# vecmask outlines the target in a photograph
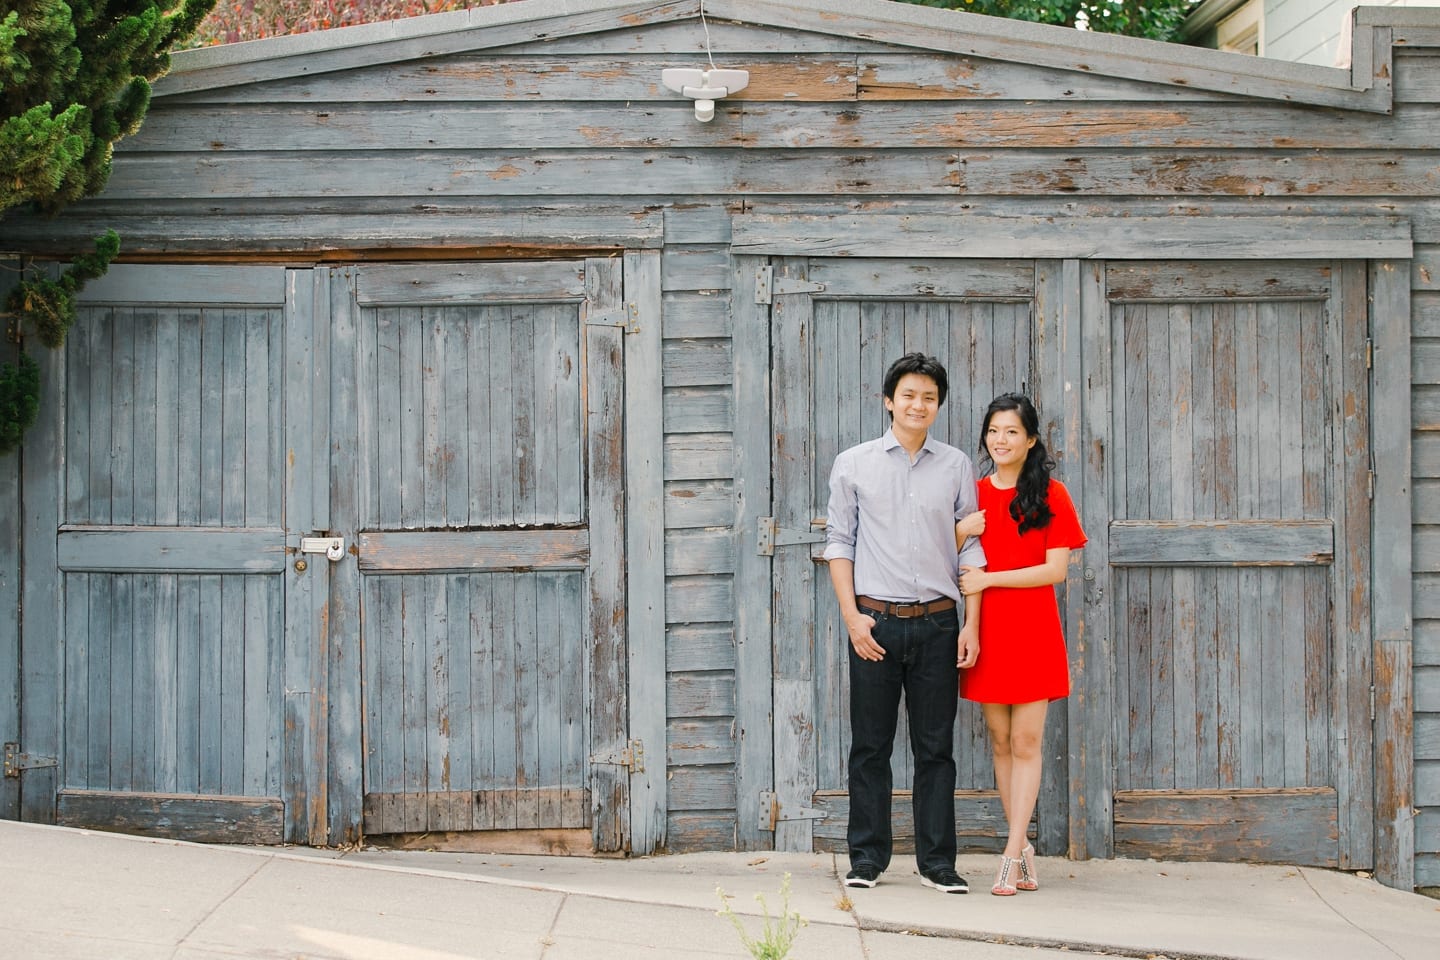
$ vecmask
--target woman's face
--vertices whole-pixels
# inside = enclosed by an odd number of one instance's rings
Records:
[[[1029,451],[1037,439],[1027,434],[1017,410],[1001,410],[992,415],[987,426],[985,440],[987,452],[997,468],[1022,465]]]

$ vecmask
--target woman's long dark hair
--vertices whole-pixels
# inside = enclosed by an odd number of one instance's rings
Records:
[[[1015,410],[1027,435],[1035,439],[1035,443],[1030,447],[1017,483],[1016,494],[1010,505],[1010,515],[1018,522],[1021,535],[1031,529],[1044,529],[1053,517],[1047,498],[1050,475],[1055,466],[1040,436],[1038,414],[1033,404],[1026,396],[1016,393],[1007,393],[996,397],[987,407],[980,433],[980,452],[984,460],[990,460],[986,439],[991,420],[997,412]]]

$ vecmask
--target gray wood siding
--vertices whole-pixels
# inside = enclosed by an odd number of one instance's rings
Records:
[[[1415,802],[1420,811],[1415,822],[1415,883],[1422,886],[1440,886],[1440,361],[1440,283],[1412,293],[1413,494],[1414,634]]]
[[[743,518],[768,512],[770,491],[744,487],[747,447],[764,427],[744,420],[754,361],[731,313],[731,215],[875,214],[943,218],[972,250],[995,242],[969,228],[983,217],[1013,246],[1028,244],[1031,228],[1073,227],[1045,256],[1099,256],[1138,219],[1233,221],[1235,239],[1267,244],[1246,218],[1273,214],[1332,224],[1351,217],[1399,217],[1413,236],[1414,709],[1415,879],[1440,885],[1440,423],[1440,193],[1435,184],[1440,97],[1434,29],[1397,26],[1394,62],[1365,53],[1354,92],[1309,71],[1259,64],[1250,73],[1200,53],[1172,63],[1130,57],[1104,37],[1092,51],[1041,44],[1009,24],[973,36],[865,18],[855,26],[819,12],[724,0],[708,25],[718,61],[751,70],[751,87],[719,102],[713,123],[696,124],[690,103],[659,85],[661,67],[703,61],[700,26],[691,13],[656,6],[619,25],[608,12],[583,11],[545,29],[518,21],[471,35],[319,52],[302,73],[284,59],[192,70],[206,55],[178,56],[142,130],[119,146],[110,189],[52,221],[5,215],[5,249],[68,254],[105,227],[117,226],[135,255],[378,259],[397,249],[465,256],[477,248],[661,249],[664,589],[671,849],[753,844],[753,780],[737,795],[718,786],[745,766],[749,746],[737,740],[736,674],[755,652],[737,648],[735,577],[749,536]],[[517,509],[499,499],[452,510],[455,491],[472,483],[470,468],[420,462],[385,468],[426,470],[408,510],[458,523]],[[375,488],[308,529],[377,515]],[[111,479],[84,476],[111,487],[104,508],[121,515],[152,510]],[[1180,230],[1169,237],[1177,258],[1212,241]],[[1282,595],[1312,591],[1305,574],[1274,574]],[[359,611],[335,606],[335,624],[358,637]],[[336,474],[359,469],[355,452],[338,445]],[[359,787],[358,761],[330,785]],[[1393,112],[1375,112],[1393,73]],[[49,562],[48,548],[29,544],[26,563]],[[26,609],[56,607],[41,585]],[[0,670],[6,669],[5,627],[0,624]],[[202,496],[234,500],[222,485]],[[0,544],[0,602],[6,574]]]

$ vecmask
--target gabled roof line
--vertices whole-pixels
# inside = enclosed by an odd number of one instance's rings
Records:
[[[1349,70],[1263,59],[1244,55],[880,0],[848,0],[845,13],[835,11],[833,0],[705,0],[707,19],[830,34],[901,46],[1266,99],[1387,113],[1390,107],[1389,81],[1388,47],[1383,64],[1368,55],[1377,26],[1356,23],[1354,47],[1368,54],[1355,60],[1368,69]],[[159,96],[514,45],[561,37],[699,18],[700,0],[641,2],[634,0],[523,0],[516,2],[414,18],[178,52],[170,75],[155,84]],[[1364,20],[1383,20],[1383,11]]]

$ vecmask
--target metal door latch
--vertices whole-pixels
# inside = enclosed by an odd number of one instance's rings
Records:
[[[302,537],[300,544],[300,553],[305,554],[324,554],[330,561],[338,561],[344,557],[345,542],[343,537]]]

